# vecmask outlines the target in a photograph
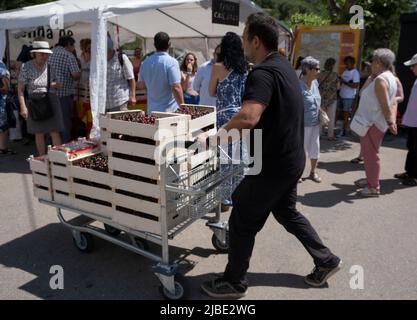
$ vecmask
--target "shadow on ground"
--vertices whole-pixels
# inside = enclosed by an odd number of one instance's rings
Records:
[[[357,187],[353,184],[335,184],[337,183],[331,185],[337,189],[307,193],[303,195],[298,196],[298,201],[302,204],[306,206],[321,208],[328,208],[333,207],[342,202],[352,204],[356,201],[364,199],[356,194]],[[400,180],[396,179],[387,179],[385,180],[381,180],[381,196],[391,194],[397,190],[405,189],[406,188],[411,188],[401,184]]]
[[[17,154],[11,155],[0,155],[0,173],[19,173],[24,174],[31,173],[29,166],[29,164],[26,160],[31,154],[35,154],[35,147],[33,144],[29,145],[24,145],[21,143],[15,142],[11,143],[9,147],[17,152]]]
[[[70,231],[61,224],[54,223],[27,234],[10,242],[0,246],[0,263],[7,268],[16,269],[28,273],[33,279],[17,288],[31,294],[36,298],[47,299],[133,299],[137,300],[150,299],[162,299],[159,289],[159,282],[156,276],[152,273],[151,268],[154,262],[100,239],[95,238],[95,251],[89,254],[79,252],[73,244]],[[194,267],[196,263],[192,258],[198,257],[207,258],[217,253],[214,249],[197,247],[190,250],[175,246],[170,246],[170,255],[179,263],[179,274],[178,279],[184,286],[187,292],[184,298],[201,299],[208,299],[201,291],[200,286],[202,282],[212,279],[214,274],[201,274],[197,276],[186,276]],[[299,275],[280,273],[271,274],[263,273],[249,273],[248,276],[251,286],[259,286],[301,288],[308,288],[303,281],[303,277]],[[55,265],[63,266],[64,273],[64,290],[52,290],[49,285],[51,278],[55,274],[50,274],[50,268]],[[150,246],[153,253],[159,254],[157,246]],[[9,271],[4,270],[4,276]]]

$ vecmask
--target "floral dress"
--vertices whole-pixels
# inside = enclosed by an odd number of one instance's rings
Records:
[[[227,77],[218,83],[217,90],[217,100],[216,104],[217,118],[217,125],[219,129],[230,120],[241,108],[247,74],[247,72],[243,74],[239,74],[232,70]],[[223,150],[227,148],[227,155],[220,153],[221,170],[227,170],[231,164],[222,164],[230,161],[230,159],[239,159],[244,160],[246,156],[246,150],[245,145],[238,141],[226,146],[220,146]],[[231,196],[233,191],[233,186],[238,182],[235,177],[231,180],[225,182],[223,188],[223,204],[232,205]]]
[[[229,121],[236,113],[240,110],[244,91],[244,88],[247,76],[247,73],[243,74],[239,74],[232,70],[227,77],[218,83],[217,90],[217,101],[216,105],[217,113],[217,125],[219,128]]]
[[[9,127],[8,119],[6,106],[7,94],[0,94],[0,133],[7,131]],[[9,71],[7,69],[6,65],[2,62],[0,60],[0,80],[1,82],[3,77],[9,77],[10,75]]]

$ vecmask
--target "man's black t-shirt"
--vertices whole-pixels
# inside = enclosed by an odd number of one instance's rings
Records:
[[[253,100],[263,104],[266,108],[261,117],[260,120],[254,129],[262,129],[262,171],[260,176],[274,176],[289,177],[300,176],[305,166],[304,139],[304,107],[299,82],[295,72],[289,62],[278,53],[274,53],[267,57],[264,62],[254,67],[247,78],[243,100]]]

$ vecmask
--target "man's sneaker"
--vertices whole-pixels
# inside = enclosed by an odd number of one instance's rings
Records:
[[[202,290],[211,297],[216,298],[241,298],[247,295],[248,287],[241,284],[233,284],[227,281],[222,278],[218,278],[216,279],[204,282],[201,286]]]
[[[315,287],[320,287],[325,284],[330,277],[340,270],[342,265],[342,261],[341,260],[337,266],[332,268],[328,268],[316,266],[311,273],[304,278],[304,281],[309,285]]]
[[[368,182],[366,178],[362,178],[362,179],[357,180],[353,183],[359,188],[365,188],[368,184]]]
[[[379,197],[380,193],[380,191],[378,189],[374,188],[369,188],[367,185],[366,187],[359,191],[358,192],[357,194],[360,196],[365,197]]]

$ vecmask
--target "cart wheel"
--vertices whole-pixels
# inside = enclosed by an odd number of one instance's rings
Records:
[[[213,233],[212,238],[212,244],[216,250],[217,249],[220,253],[228,253],[229,247],[229,233],[230,232],[226,231],[226,243],[224,244],[217,238],[216,234]]]
[[[82,252],[84,253],[88,253],[92,251],[94,246],[94,241],[93,236],[87,233],[81,232],[79,235],[79,240],[77,240],[74,236],[73,239],[74,243],[77,248]]]
[[[104,227],[107,233],[112,236],[117,237],[121,232],[122,231],[118,229],[106,224],[104,224]]]
[[[135,237],[135,241],[137,246],[138,246],[139,249],[148,251],[149,249],[149,245],[148,241],[145,240],[141,238],[137,237]]]
[[[171,300],[180,300],[184,295],[184,291],[185,293],[183,286],[177,281],[175,281],[175,294],[170,293],[166,288],[161,285],[159,288],[161,293],[166,299]]]

